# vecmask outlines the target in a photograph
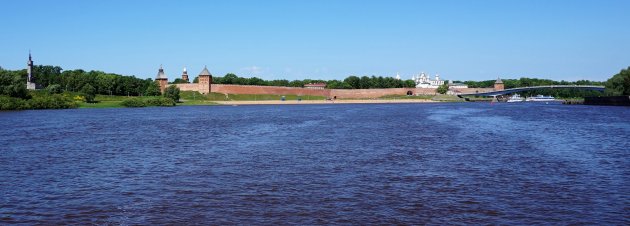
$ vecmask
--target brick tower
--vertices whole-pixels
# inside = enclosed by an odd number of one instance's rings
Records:
[[[188,76],[186,67],[184,67],[182,76],[182,80],[183,80],[187,82],[189,82],[189,78]]]
[[[504,84],[500,78],[497,78],[497,79],[494,84],[494,90],[496,91],[500,91],[504,90]]]
[[[160,66],[158,73],[155,79],[160,89],[160,92],[163,93],[166,88],[168,83],[168,79],[163,70],[162,66]]]
[[[204,68],[200,73],[198,76],[198,83],[199,93],[203,94],[207,94],[211,92],[212,76],[210,72],[208,70],[206,66],[204,66]]]

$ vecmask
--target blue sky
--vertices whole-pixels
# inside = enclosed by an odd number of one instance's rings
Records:
[[[162,63],[170,80],[180,76],[183,66],[188,67],[190,74],[197,75],[206,64],[215,77],[231,72],[246,77],[255,76],[267,79],[342,79],[350,75],[394,76],[397,72],[404,78],[423,72],[440,74],[443,79],[464,80],[483,80],[501,78],[533,77],[560,80],[606,80],[621,69],[630,66],[630,12],[630,1],[562,1],[558,0],[498,1],[384,1],[301,0],[281,1],[82,1],[77,0],[23,1],[0,1],[0,66],[7,69],[25,68],[28,50],[31,49],[36,64],[57,65],[65,69],[98,70],[146,78],[155,76]]]

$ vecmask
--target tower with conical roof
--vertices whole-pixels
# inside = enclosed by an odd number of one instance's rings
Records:
[[[494,90],[496,91],[500,91],[504,90],[504,84],[500,78],[498,77],[494,84]]]
[[[182,75],[182,80],[187,81],[185,82],[189,82],[189,78],[188,76],[186,67],[184,67]]]
[[[168,79],[163,70],[162,66],[161,64],[157,75],[155,79],[160,89],[160,92],[163,93],[166,88],[166,87],[168,84]]]
[[[200,73],[198,76],[198,85],[199,93],[204,94],[211,93],[212,76],[210,72],[208,70],[206,66],[204,66],[204,68]]]
[[[30,51],[29,49],[29,58],[27,64],[27,75],[28,73],[27,80],[27,89],[31,90],[35,90],[36,88],[36,84],[34,83],[33,72],[33,63]]]

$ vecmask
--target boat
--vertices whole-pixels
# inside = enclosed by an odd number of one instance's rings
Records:
[[[556,99],[552,96],[537,95],[537,96],[528,97],[525,101],[538,102],[542,102],[557,101],[561,101]]]
[[[515,94],[511,96],[507,101],[508,103],[517,102],[523,102],[524,100],[519,94]]]

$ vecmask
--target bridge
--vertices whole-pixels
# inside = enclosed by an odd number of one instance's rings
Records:
[[[579,89],[594,90],[602,92],[606,89],[604,86],[579,85],[578,85],[551,85],[547,86],[541,86],[523,87],[508,89],[497,91],[478,93],[474,93],[458,94],[457,96],[461,98],[468,96],[478,96],[495,97],[518,92],[533,90],[540,89],[549,89],[564,88]]]

